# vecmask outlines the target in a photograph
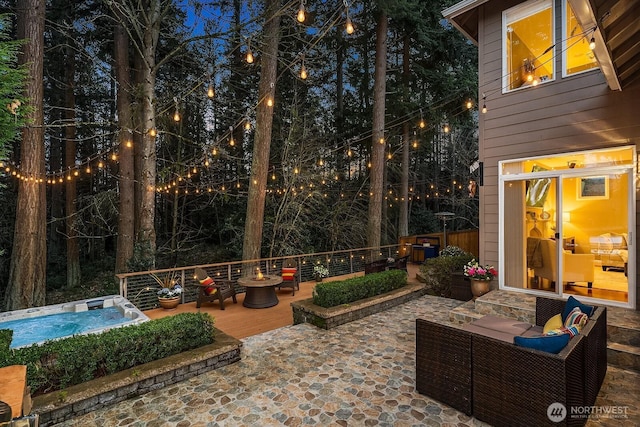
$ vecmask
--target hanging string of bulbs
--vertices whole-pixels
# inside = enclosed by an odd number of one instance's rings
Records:
[[[50,184],[60,183],[80,176],[80,170],[84,169],[87,174],[96,168],[101,169],[105,167],[105,159],[109,158],[113,161],[117,161],[117,153],[114,148],[96,154],[85,161],[66,171],[55,172],[47,174],[46,178],[31,176],[23,176],[18,166],[4,163],[0,165],[11,176],[30,181],[41,183],[46,182]],[[191,165],[185,165],[185,173],[177,175],[175,179],[168,183],[160,183],[155,187],[159,190],[168,191],[191,179],[198,172],[198,166],[210,166],[208,154],[201,162],[195,162]],[[221,152],[218,148],[222,142],[228,138],[229,146],[234,146],[233,130],[242,124],[246,130],[250,130],[251,124],[247,114],[234,125],[230,126],[229,131],[219,137],[210,152],[215,156]],[[190,92],[195,91],[197,87],[207,85],[207,97],[211,99],[215,96],[214,82],[212,76],[212,72],[208,72],[203,82],[198,83]],[[344,0],[345,30],[347,34],[353,34],[354,28],[349,15],[349,4]],[[179,99],[177,95],[173,100],[173,120],[178,123],[181,119]],[[301,0],[296,18],[301,24],[306,18],[305,1]],[[338,15],[316,39],[311,47],[315,46],[329,29],[340,19]],[[301,56],[301,79],[304,75],[308,75],[304,62],[304,52]],[[347,156],[352,158],[353,152],[350,145],[355,140],[351,139],[347,151]],[[421,113],[420,129],[427,128]],[[152,137],[157,136],[157,130],[153,128],[148,131]],[[227,191],[228,187],[223,183],[218,186],[221,191]],[[273,100],[269,98],[266,101],[268,106],[273,106]],[[240,178],[237,178],[235,187],[240,189]],[[467,108],[472,108],[472,100],[467,100]],[[132,142],[128,141],[126,147],[132,148]],[[213,191],[213,187],[207,186],[207,192]],[[253,54],[246,61],[252,63]],[[197,192],[202,192],[203,188],[196,188]],[[447,123],[444,130],[448,132],[449,128]],[[414,148],[417,148],[417,144],[414,140]],[[297,167],[294,173],[299,174]],[[250,53],[250,37],[248,43]],[[185,95],[179,98],[184,99]]]

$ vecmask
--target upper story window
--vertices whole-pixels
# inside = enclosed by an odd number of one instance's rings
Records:
[[[563,17],[564,15],[563,30],[564,34],[563,41],[563,77],[589,70],[599,67],[592,49],[591,51],[589,44],[593,32],[590,28],[585,32],[576,19],[568,0],[563,1]]]
[[[523,87],[534,86],[554,79],[554,17],[552,0],[532,0],[509,9],[503,12],[503,40],[505,41],[503,59],[503,93]]]

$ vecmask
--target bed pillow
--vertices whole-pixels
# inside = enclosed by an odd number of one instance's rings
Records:
[[[556,335],[545,335],[537,337],[532,337],[514,336],[514,344],[521,347],[529,348],[547,352],[557,354],[567,345],[570,339],[570,335],[566,333]]]
[[[562,319],[563,323],[566,322],[566,319],[570,312],[576,307],[580,307],[580,310],[584,313],[589,317],[592,316],[595,309],[594,307],[580,303],[577,299],[572,296],[570,296],[567,301],[562,314]]]

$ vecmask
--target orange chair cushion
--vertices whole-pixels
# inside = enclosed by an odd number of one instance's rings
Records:
[[[282,277],[284,281],[293,281],[295,275],[297,271],[297,268],[287,268],[283,267],[281,271]]]
[[[208,276],[204,279],[199,281],[200,285],[205,286],[207,286],[204,290],[205,295],[209,296],[215,293],[217,290],[214,285],[214,280],[210,277]]]

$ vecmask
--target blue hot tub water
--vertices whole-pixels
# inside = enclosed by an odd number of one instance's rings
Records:
[[[124,317],[116,307],[79,312],[68,312],[48,315],[39,317],[16,320],[0,323],[0,329],[13,329],[13,339],[10,347],[14,348],[29,345],[37,342],[59,338],[83,333],[94,329],[115,326],[131,320]]]
[[[35,317],[17,314],[12,320],[0,321],[0,329],[13,329],[13,337],[10,348],[16,348],[46,341],[85,333],[100,332],[113,327],[123,326],[127,324],[135,324],[149,319],[127,301],[122,298],[128,311],[127,315],[123,314],[123,308],[114,305],[102,307],[102,301],[83,301],[86,305],[84,310],[76,311],[58,311],[55,306],[44,307],[44,313]]]

